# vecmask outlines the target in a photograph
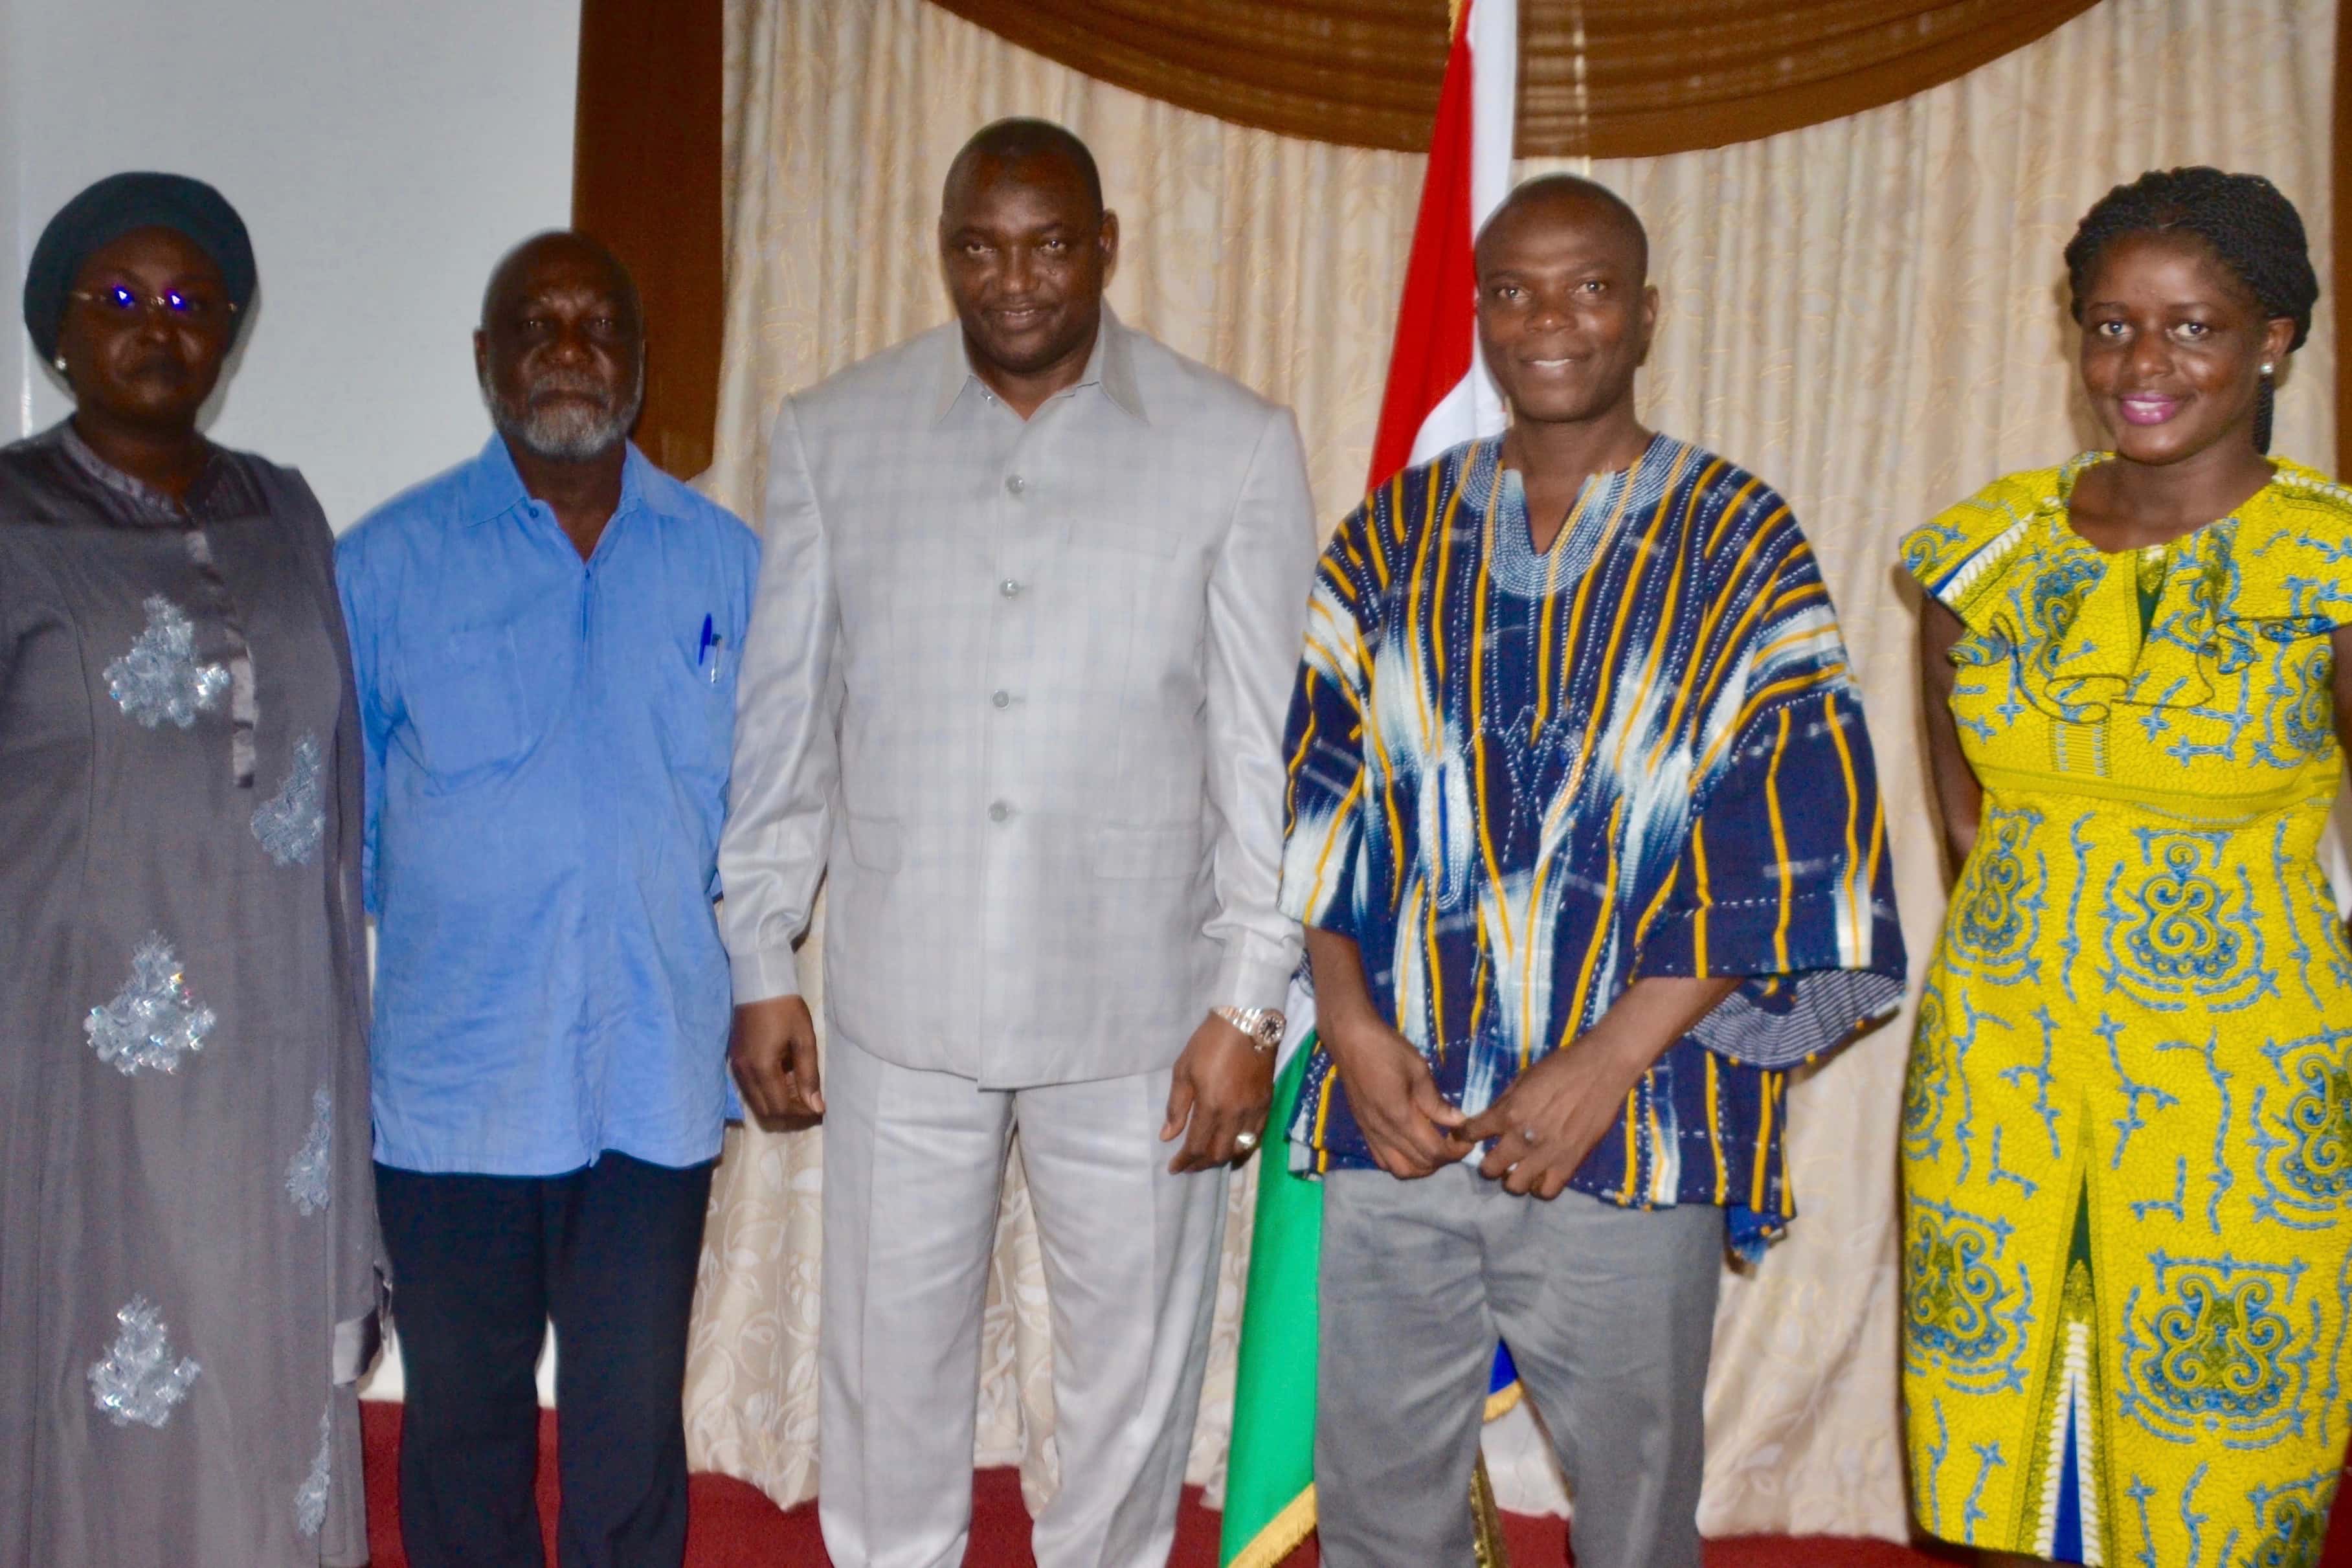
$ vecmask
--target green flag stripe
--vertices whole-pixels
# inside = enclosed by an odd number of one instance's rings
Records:
[[[1254,1234],[1239,1352],[1220,1559],[1223,1568],[1272,1568],[1292,1552],[1316,1527],[1313,1480],[1321,1193],[1319,1184],[1291,1173],[1284,1134],[1290,1124],[1316,1038],[1310,1034],[1279,1077],[1260,1153]]]

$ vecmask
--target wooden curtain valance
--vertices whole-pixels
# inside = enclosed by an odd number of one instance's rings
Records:
[[[1519,153],[1533,156],[1648,157],[1758,138],[1878,107],[1947,81],[2048,33],[2095,0],[1521,0]],[[1448,0],[934,0],[1014,43],[1097,79],[1244,125],[1343,145],[1425,152],[1448,47]]]

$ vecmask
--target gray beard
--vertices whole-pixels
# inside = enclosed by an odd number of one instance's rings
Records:
[[[620,406],[601,412],[569,403],[544,408],[531,408],[527,400],[514,403],[499,397],[485,384],[483,391],[497,430],[504,438],[537,457],[549,461],[579,462],[600,457],[623,441],[635,422],[643,402],[643,380],[638,376]]]

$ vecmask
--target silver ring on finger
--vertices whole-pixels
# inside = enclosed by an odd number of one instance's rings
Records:
[[[1260,1144],[1260,1134],[1255,1131],[1245,1130],[1235,1133],[1234,1141],[1236,1148],[1244,1153],[1255,1151]]]
[[[1519,1136],[1525,1144],[1533,1145],[1538,1142],[1538,1133],[1531,1127],[1522,1127],[1519,1131]]]

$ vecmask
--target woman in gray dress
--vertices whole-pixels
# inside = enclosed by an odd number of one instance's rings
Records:
[[[255,269],[242,222],[212,187],[176,176],[125,174],[91,186],[57,216],[35,249],[25,289],[26,325],[76,397],[69,420],[0,452],[0,1568],[269,1568],[367,1561],[354,1382],[373,1339],[376,1246],[370,1183],[357,725],[325,518],[299,474],[209,444],[195,424],[252,297]]]

